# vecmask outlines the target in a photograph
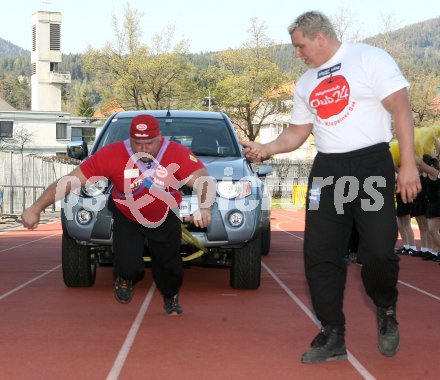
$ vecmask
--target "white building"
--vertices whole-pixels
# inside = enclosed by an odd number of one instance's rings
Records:
[[[272,96],[281,102],[280,108],[283,111],[280,113],[267,116],[260,128],[259,137],[259,142],[263,143],[267,143],[272,141],[281,134],[282,131],[288,127],[291,118],[291,114],[293,107],[293,94],[295,86],[294,80],[291,80],[272,92]],[[273,156],[274,159],[285,160],[312,161],[317,152],[316,152],[313,135],[311,135],[300,148],[292,152],[279,154]]]
[[[61,112],[61,85],[70,83],[71,79],[70,73],[58,71],[61,60],[61,13],[57,12],[39,11],[32,15],[32,44],[31,61],[32,69],[31,86],[32,94],[31,111],[22,111],[16,110],[5,102],[0,102],[0,137],[3,149],[21,149],[20,144],[27,140],[23,147],[24,152],[45,155],[66,155],[67,145],[70,141],[90,141],[95,139],[97,130],[102,123],[103,119],[93,120],[88,118],[71,116],[69,113]]]
[[[260,143],[267,143],[272,141],[281,134],[282,131],[288,127],[291,115],[276,114],[267,117],[260,129]],[[312,160],[315,156],[317,152],[316,152],[313,135],[311,135],[300,148],[292,152],[277,154],[272,158],[279,159],[302,160]]]
[[[87,141],[94,140],[98,129],[102,123],[101,119],[92,122],[89,118],[73,117],[68,113],[58,112],[28,111],[4,110],[0,109],[0,136],[4,150],[16,150],[21,149],[20,145],[25,142],[23,149],[24,153],[43,155],[58,155],[62,156],[66,154],[67,144],[72,141]]]

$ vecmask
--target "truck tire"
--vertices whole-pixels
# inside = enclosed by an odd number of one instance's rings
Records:
[[[268,255],[270,251],[271,237],[271,230],[270,221],[268,225],[268,226],[262,230],[262,236],[261,240],[262,244],[261,253],[262,256],[266,256]]]
[[[233,289],[256,289],[260,286],[261,268],[261,234],[257,232],[257,236],[243,247],[234,249],[232,260],[232,265],[230,269],[230,284]]]
[[[64,284],[68,287],[90,287],[95,284],[96,272],[96,261],[92,258],[90,250],[87,246],[78,245],[74,240],[64,233],[63,232],[62,241],[62,268]]]

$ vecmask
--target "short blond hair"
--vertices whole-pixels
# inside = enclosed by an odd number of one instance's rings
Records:
[[[293,23],[289,25],[288,30],[290,35],[297,30],[301,30],[304,36],[312,39],[316,38],[317,34],[321,32],[325,35],[333,39],[337,39],[337,36],[333,26],[329,18],[320,12],[316,11],[310,11],[304,13],[297,17]]]

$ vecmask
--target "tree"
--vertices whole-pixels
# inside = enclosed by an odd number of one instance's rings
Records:
[[[77,112],[78,116],[90,117],[94,115],[94,110],[93,103],[89,95],[86,90],[83,90],[79,103],[78,110]]]
[[[23,127],[19,127],[14,130],[14,133],[13,138],[11,142],[11,146],[16,150],[18,150],[23,156],[24,150],[26,145],[34,139],[34,133],[27,130]]]
[[[34,134],[23,127],[18,127],[14,132],[14,136],[12,140],[12,144],[13,150],[19,150],[21,157],[21,184],[25,184],[25,179],[24,156],[24,150],[26,145],[34,139]],[[24,201],[24,189],[23,187],[23,203]]]
[[[210,75],[214,83],[213,95],[219,103],[219,107],[228,114],[234,124],[249,140],[254,141],[259,134],[260,127],[269,116],[278,112],[281,106],[280,101],[285,99],[287,95],[279,89],[288,81],[287,76],[281,72],[277,65],[271,60],[271,49],[274,45],[272,41],[268,39],[264,33],[266,26],[253,17],[249,30],[250,37],[241,48],[235,50],[231,49],[218,53],[215,57],[218,62],[218,66],[211,66]]]
[[[10,73],[6,78],[0,81],[0,97],[7,101],[10,105],[19,110],[29,110],[31,101],[31,93],[28,79],[25,77],[17,77]]]
[[[404,38],[399,38],[400,33],[392,32],[398,27],[398,23],[394,21],[395,19],[394,15],[382,15],[383,31],[382,33],[369,40],[370,43],[387,51],[398,63],[403,74],[410,83],[410,86],[408,90],[411,108],[414,116],[414,123],[416,127],[422,127],[432,124],[438,117],[438,110],[434,107],[433,102],[436,95],[436,88],[439,82],[438,71],[434,70],[422,60],[414,59],[414,46],[416,40],[414,36],[416,31],[409,34]],[[429,48],[424,52],[429,54]]]
[[[342,5],[334,15],[330,16],[330,19],[334,27],[337,36],[340,41],[356,41],[360,39],[359,23],[357,22],[356,18],[353,13],[351,8]]]
[[[368,40],[369,43],[382,49],[388,52],[397,62],[401,66],[410,62],[411,55],[411,51],[409,47],[405,41],[400,41],[394,38],[394,34],[393,30],[397,29],[399,23],[395,19],[395,15],[391,14],[385,14],[381,16],[382,26],[382,32],[373,38]]]
[[[10,150],[11,146],[10,141],[10,139],[5,139],[7,138],[0,137],[0,152]]]
[[[436,95],[436,87],[439,83],[439,79],[433,72],[424,72],[419,68],[413,66],[411,71],[408,72],[407,78],[410,82],[409,93],[411,105],[412,112],[413,111],[415,126],[420,127],[432,124],[439,116],[439,111],[434,107],[433,102]]]
[[[126,109],[158,109],[181,103],[184,98],[183,93],[187,96],[195,92],[190,90],[195,86],[193,82],[195,68],[190,62],[187,55],[187,43],[183,40],[173,45],[174,28],[170,27],[159,34],[153,35],[153,42],[151,47],[140,42],[142,34],[140,29],[142,14],[127,4],[124,13],[124,22],[121,28],[113,15],[113,27],[116,40],[99,50],[90,48],[85,55],[85,69],[95,75],[94,82],[104,101],[116,100]]]

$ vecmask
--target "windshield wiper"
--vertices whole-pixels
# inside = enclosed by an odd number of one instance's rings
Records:
[[[208,156],[219,157],[223,157],[226,155],[222,154],[221,154],[213,152],[199,152],[195,151],[197,152],[192,152],[197,156]]]

